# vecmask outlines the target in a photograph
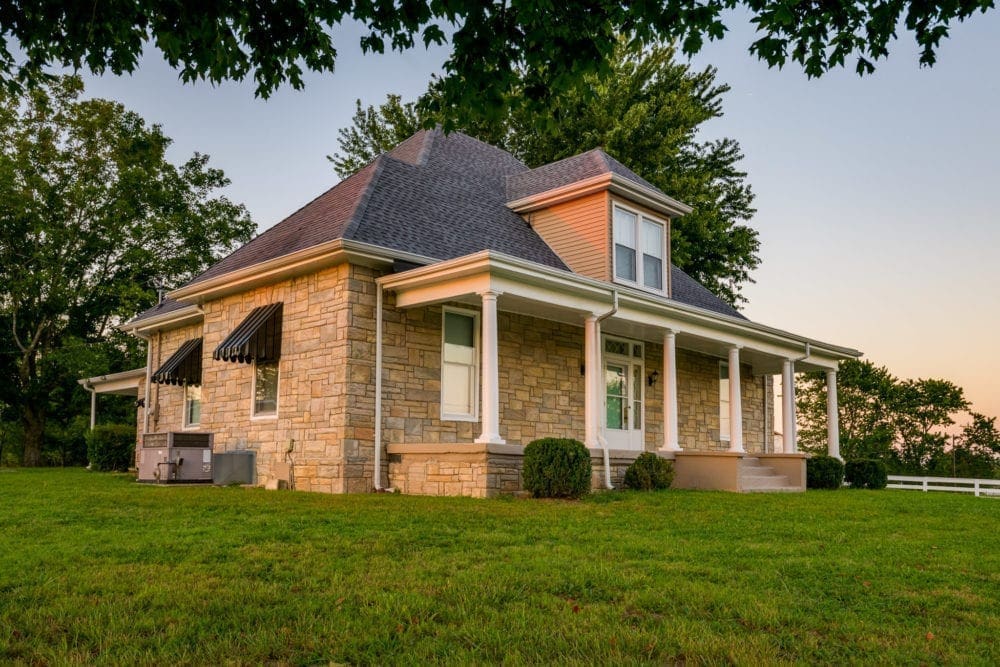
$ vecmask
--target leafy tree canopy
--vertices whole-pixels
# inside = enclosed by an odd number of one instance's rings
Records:
[[[914,474],[926,474],[944,454],[947,439],[945,429],[954,424],[954,416],[970,407],[962,389],[950,381],[938,379],[899,380],[886,369],[866,360],[847,360],[840,363],[837,382],[841,443],[841,452],[845,459],[874,458],[885,460],[892,470]],[[824,373],[807,373],[799,377],[796,385],[800,443],[805,450],[826,453],[826,385]]]
[[[664,45],[642,50],[622,41],[610,60],[608,73],[586,75],[584,87],[552,99],[542,121],[520,104],[504,117],[474,122],[462,129],[484,141],[507,149],[531,168],[600,147],[668,194],[694,207],[694,211],[672,222],[672,259],[676,264],[730,303],[742,302],[741,287],[750,281],[750,272],[759,265],[757,232],[744,224],[755,212],[751,189],[738,165],[743,156],[738,143],[731,139],[698,142],[697,133],[704,122],[722,115],[722,97],[730,88],[716,83],[714,68],[697,71],[674,61],[675,50]],[[352,126],[340,130],[338,154],[330,158],[339,176],[349,175],[418,130],[443,118],[415,103],[403,103],[399,96],[391,95],[382,106],[363,108],[359,100]],[[427,98],[441,99],[440,80],[431,84]],[[527,80],[517,90],[527,89]]]
[[[796,62],[809,76],[819,76],[831,68],[852,65],[860,73],[872,72],[901,28],[912,35],[920,49],[920,64],[933,65],[940,43],[955,23],[993,8],[993,0],[910,1],[832,0],[823,3],[774,0],[726,0],[642,2],[599,1],[551,3],[521,0],[458,3],[423,0],[400,2],[350,2],[346,0],[290,0],[248,4],[239,0],[220,0],[209,3],[168,3],[155,0],[110,0],[100,3],[1,0],[0,5],[0,83],[34,82],[53,64],[98,72],[134,72],[144,48],[155,47],[185,81],[204,79],[215,82],[253,78],[259,95],[267,96],[285,82],[302,88],[304,70],[333,71],[338,56],[332,29],[350,19],[367,26],[359,44],[365,52],[403,51],[417,45],[451,44],[451,52],[443,66],[441,107],[457,114],[447,118],[463,126],[483,114],[502,113],[513,103],[543,110],[550,90],[561,94],[604,68],[615,47],[618,34],[629,34],[638,45],[676,41],[687,55],[699,51],[705,41],[723,38],[732,9],[747,10],[758,34],[749,51],[772,67]],[[524,95],[510,94],[523,86]]]
[[[155,301],[154,283],[175,284],[203,270],[220,255],[249,239],[254,226],[245,208],[215,194],[229,182],[220,170],[209,167],[207,155],[196,154],[177,167],[165,158],[170,138],[118,103],[100,99],[82,100],[83,87],[79,77],[64,77],[22,95],[0,93],[0,371],[7,380],[0,385],[0,404],[7,404],[6,415],[15,414],[23,430],[25,464],[39,464],[42,444],[52,406],[65,406],[82,393],[75,383],[80,374],[119,369],[133,352],[114,326]]]

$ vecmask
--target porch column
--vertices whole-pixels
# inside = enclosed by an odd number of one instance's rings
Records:
[[[729,372],[730,445],[729,452],[745,452],[743,444],[743,432],[740,375],[740,346],[732,346],[729,350],[729,360],[728,364]]]
[[[663,375],[664,381],[663,394],[664,440],[663,451],[677,451],[681,450],[679,443],[677,386],[675,332],[670,329],[664,332],[663,347]]]
[[[839,442],[839,422],[837,388],[837,370],[828,370],[826,375],[827,391],[827,424],[828,452],[829,456],[842,460],[840,453]]]
[[[599,417],[598,379],[600,375],[600,367],[598,349],[598,317],[592,314],[585,318],[584,343],[584,371],[585,393],[585,443],[588,448],[595,449],[600,446],[598,441]]]
[[[91,395],[90,410],[90,418],[89,427],[91,431],[95,429],[96,421],[97,395],[96,390],[91,386],[89,389]]]
[[[480,443],[505,444],[499,433],[499,394],[497,316],[497,302],[498,292],[486,291],[480,294],[482,301],[482,359],[481,363],[482,377],[482,432],[475,442]]]
[[[783,363],[782,382],[782,413],[783,421],[782,432],[784,453],[797,453],[796,414],[795,394],[794,365],[790,359],[785,359]]]

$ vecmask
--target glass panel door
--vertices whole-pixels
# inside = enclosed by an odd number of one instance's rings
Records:
[[[628,417],[627,364],[607,363],[605,370],[606,400],[606,424],[608,430],[628,430]]]

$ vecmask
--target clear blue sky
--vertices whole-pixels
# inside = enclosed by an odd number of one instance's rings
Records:
[[[919,68],[912,39],[904,35],[874,75],[860,78],[847,69],[810,81],[794,66],[772,71],[746,53],[753,34],[745,20],[734,16],[729,37],[708,47],[692,61],[698,66],[714,65],[732,89],[724,101],[725,117],[706,125],[705,137],[728,136],[740,141],[759,212],[751,224],[761,233],[763,262],[746,294],[751,302],[744,310],[751,319],[857,349],[902,377],[944,377],[963,385],[976,410],[1000,416],[1000,353],[995,342],[1000,325],[1000,227],[992,196],[1000,187],[1000,10],[958,26],[942,45],[935,68]],[[171,158],[179,162],[195,151],[208,153],[233,181],[227,195],[247,205],[261,229],[269,227],[337,181],[325,156],[337,150],[337,130],[348,125],[358,98],[365,104],[380,103],[390,91],[415,99],[445,57],[445,51],[417,49],[402,55],[363,56],[357,46],[357,29],[343,29],[337,73],[307,76],[305,91],[285,89],[266,101],[254,98],[252,84],[183,84],[158,57],[145,58],[138,73],[129,77],[87,77],[87,94],[116,99],[158,124],[175,140]]]

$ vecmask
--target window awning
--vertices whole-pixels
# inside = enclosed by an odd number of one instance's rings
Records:
[[[177,351],[169,357],[151,377],[151,382],[163,384],[181,385],[183,384],[200,385],[202,373],[202,350],[203,346],[202,337],[185,341]]]
[[[283,303],[279,302],[256,308],[244,319],[214,351],[213,358],[217,360],[244,363],[267,361],[276,361],[280,358]]]

